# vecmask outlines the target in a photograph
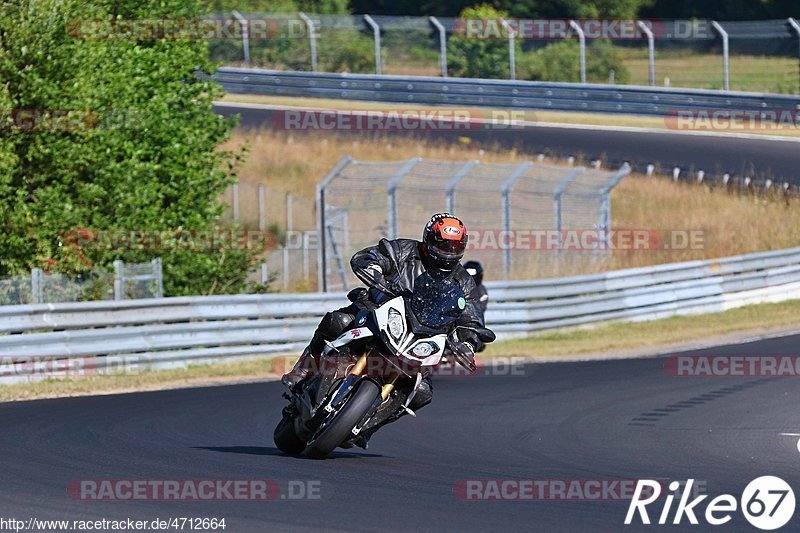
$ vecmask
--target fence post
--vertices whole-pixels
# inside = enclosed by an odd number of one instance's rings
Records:
[[[235,223],[239,223],[239,186],[238,182],[233,184],[232,183],[232,187],[233,219]]]
[[[793,17],[788,18],[788,22],[797,34],[800,44],[800,24]],[[800,50],[799,48],[798,57],[798,68],[800,72]],[[797,90],[800,92],[800,85]]]
[[[500,21],[504,28],[508,32],[509,52],[509,57],[510,79],[514,80],[516,79],[515,60],[515,40],[516,34],[508,23],[505,19],[501,18]]]
[[[471,169],[477,165],[480,162],[476,160],[471,160],[464,165],[452,176],[447,185],[446,196],[446,208],[447,212],[452,213],[455,211],[455,201],[454,197],[456,188],[459,182],[468,174]]]
[[[266,214],[265,195],[265,186],[262,184],[258,184],[258,227],[260,232],[262,232],[262,238],[266,228],[266,222],[265,218]]]
[[[309,41],[311,60],[311,72],[317,72],[317,54],[316,43],[315,26],[312,20],[303,12],[299,12],[299,17],[305,22],[309,36]]]
[[[234,10],[232,13],[239,23],[242,31],[242,44],[243,48],[244,60],[245,65],[250,66],[249,34],[249,25],[247,19],[242,16],[240,12]]]
[[[293,197],[291,193],[286,193],[286,220],[287,236],[291,238],[291,235],[287,235],[293,230]]]
[[[436,17],[430,15],[429,20],[434,27],[438,30],[439,35],[440,53],[439,52],[440,60],[441,77],[448,77],[447,68],[447,59],[446,36],[446,31],[443,25],[438,20]]]
[[[510,195],[510,191],[513,186],[522,176],[525,172],[533,163],[529,161],[519,165],[504,181],[501,189],[502,207],[501,218],[502,216],[502,226],[507,236],[511,230]],[[507,245],[504,250],[503,261],[505,277],[509,277],[511,264],[511,249]]]
[[[162,261],[159,256],[151,261],[152,268],[156,283],[156,298],[163,298],[163,282]]]
[[[626,161],[617,173],[605,187],[601,191],[601,213],[600,228],[606,238],[611,226],[611,219],[610,200],[609,195],[612,189],[627,175],[631,172],[631,167]]]
[[[375,73],[380,76],[381,72],[381,45],[380,28],[376,22],[370,16],[365,14],[364,19],[371,28],[373,32],[374,37],[375,59]]]
[[[566,176],[559,184],[553,192],[554,210],[554,227],[558,239],[559,251],[561,248],[561,235],[563,222],[562,217],[562,196],[569,184],[587,169],[584,167],[577,167]]]
[[[318,244],[319,248],[317,257],[318,261],[318,289],[323,292],[327,292],[327,275],[326,271],[327,267],[326,249],[327,243],[326,233],[325,200],[325,190],[329,183],[337,177],[343,168],[344,168],[354,160],[346,154],[323,179],[317,184],[316,197],[316,209],[318,234]]]
[[[43,271],[39,268],[33,268],[31,271],[31,303],[36,304],[44,303],[43,292]]]
[[[717,21],[712,21],[711,23],[713,27],[721,36],[723,44],[723,63],[724,85],[724,90],[729,92],[730,88],[729,63],[729,35]]]
[[[655,70],[654,47],[654,34],[648,25],[642,21],[637,21],[638,26],[646,36],[648,40],[648,51],[649,73],[650,86],[656,86]]]
[[[586,83],[586,41],[584,32],[578,23],[571,19],[569,22],[570,27],[574,29],[578,35],[579,39],[580,55],[580,76],[582,85]]]
[[[125,299],[124,288],[124,265],[123,261],[119,260],[115,260],[113,263],[114,269],[114,301],[120,301]]]
[[[399,171],[388,180],[387,187],[387,217],[388,235],[389,239],[397,239],[397,217],[396,190],[397,186],[402,178],[417,164],[421,161],[421,158],[416,157],[407,161]]]

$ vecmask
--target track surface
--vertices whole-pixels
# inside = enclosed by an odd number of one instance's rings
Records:
[[[627,531],[641,529],[623,526],[627,502],[531,502],[462,501],[452,493],[455,481],[467,479],[640,479],[704,479],[709,493],[727,492],[739,497],[748,481],[767,474],[782,476],[800,497],[800,457],[796,438],[779,435],[800,430],[800,378],[676,378],[665,372],[663,358],[525,366],[525,376],[437,377],[435,399],[415,420],[409,416],[377,433],[367,452],[342,450],[323,462],[285,456],[274,448],[270,436],[283,404],[277,382],[106,396],[0,404],[0,452],[3,482],[0,486],[1,515],[20,519],[163,518],[178,516],[226,517],[228,532],[314,529],[392,531],[449,530]],[[259,479],[319,481],[319,500],[255,502],[110,502],[73,500],[66,493],[67,482],[78,479]],[[692,353],[735,355],[796,355],[800,335],[711,349]],[[748,530],[746,520],[737,512],[732,522],[715,530]],[[800,514],[784,530],[800,530]]]
[[[756,139],[661,132],[618,131],[605,129],[535,126],[526,126],[520,129],[486,129],[466,131],[432,130],[426,134],[443,140],[455,140],[459,137],[468,137],[487,145],[496,144],[507,147],[517,147],[531,153],[545,153],[561,157],[579,156],[587,160],[599,158],[614,166],[628,161],[638,170],[643,171],[647,164],[657,164],[662,168],[670,170],[676,166],[686,170],[704,170],[706,174],[720,176],[725,173],[741,177],[781,179],[799,185],[800,151],[798,141],[784,141],[772,139]],[[214,109],[222,115],[240,114],[240,127],[272,127],[272,109],[224,104]],[[391,131],[390,135],[421,135],[413,131]],[[348,132],[352,135],[365,135],[365,132]]]

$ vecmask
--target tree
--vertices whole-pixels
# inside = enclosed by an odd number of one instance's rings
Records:
[[[41,266],[59,271],[81,272],[94,266],[108,267],[115,258],[135,262],[162,256],[165,270],[165,292],[172,294],[242,291],[253,252],[234,250],[212,253],[137,247],[133,251],[101,248],[79,249],[64,238],[78,227],[100,231],[123,230],[211,231],[222,209],[216,198],[233,181],[237,154],[218,150],[234,124],[212,112],[212,102],[221,93],[216,83],[195,77],[195,68],[212,73],[205,41],[85,38],[80,21],[101,20],[108,24],[113,20],[197,17],[194,0],[109,0],[87,3],[77,0],[24,0],[0,5],[0,76],[4,80],[3,109],[44,111],[42,123],[30,128],[14,119],[3,128],[0,149],[0,209],[0,274],[18,274]],[[59,126],[53,118],[63,110],[69,112],[69,127]]]

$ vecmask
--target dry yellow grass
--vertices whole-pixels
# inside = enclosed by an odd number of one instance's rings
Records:
[[[800,245],[800,201],[740,195],[695,184],[675,183],[666,178],[632,175],[623,180],[612,193],[612,227],[623,229],[650,229],[658,231],[702,231],[702,248],[692,250],[669,250],[615,253],[603,261],[596,261],[588,267],[584,264],[562,265],[561,275],[623,268],[695,259],[711,258]],[[239,171],[240,181],[247,183],[265,183],[272,188],[311,198],[314,194],[316,184],[345,153],[362,160],[399,160],[417,156],[428,158],[458,160],[478,159],[491,162],[519,162],[532,159],[536,154],[523,153],[513,149],[478,149],[468,142],[454,143],[421,142],[411,139],[390,138],[358,139],[325,135],[296,135],[265,131],[256,132],[237,132],[228,144],[233,147],[249,142],[251,153]]]

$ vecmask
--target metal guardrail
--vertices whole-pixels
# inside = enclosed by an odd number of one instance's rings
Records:
[[[708,90],[524,81],[401,76],[301,72],[222,67],[214,76],[225,90],[231,93],[328,98],[433,105],[451,105],[527,109],[538,109],[666,116],[689,110],[722,110],[739,111],[800,110],[800,96]]]
[[[36,365],[22,365],[29,374],[8,362],[41,358],[64,361],[81,357],[81,368],[112,369],[127,357],[134,359],[138,368],[159,368],[298,352],[306,344],[323,312],[345,303],[344,293],[316,293],[187,297],[111,302],[107,301],[9,306],[0,306],[0,384],[43,378]],[[800,298],[800,248],[725,258],[670,264],[577,277],[488,283],[491,301],[486,320],[502,339],[543,330],[613,320],[647,320],[680,314],[721,311],[746,304]]]

